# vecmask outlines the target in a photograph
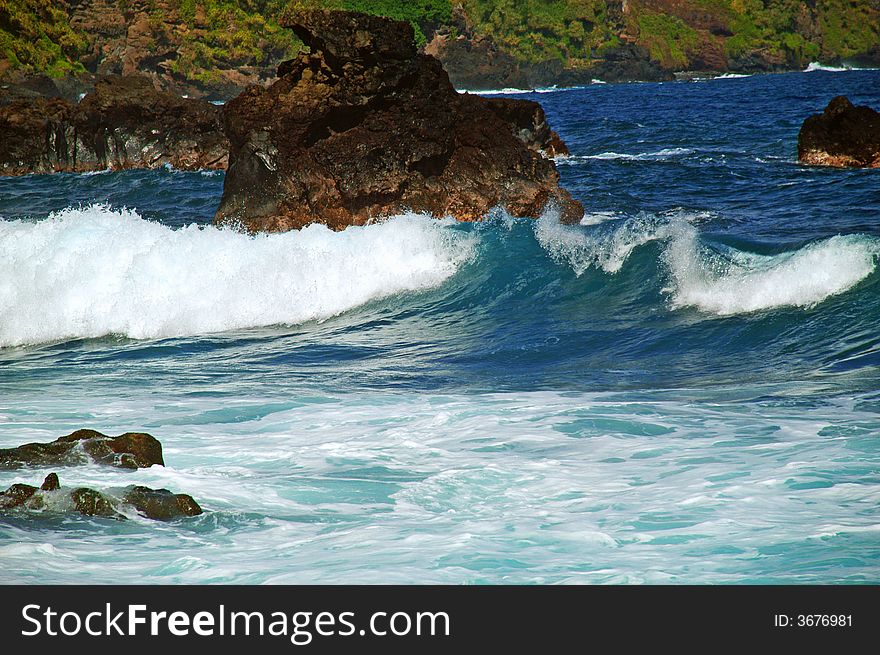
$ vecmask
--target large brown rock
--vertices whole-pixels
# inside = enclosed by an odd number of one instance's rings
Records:
[[[521,128],[504,115],[515,113],[481,97],[456,93],[438,59],[417,52],[410,24],[351,12],[312,11],[290,13],[282,18],[282,24],[294,30],[311,51],[279,66],[279,80],[268,88],[252,87],[226,105],[223,114],[230,145],[229,167],[215,223],[241,226],[251,231],[284,231],[317,222],[339,229],[408,210],[470,221],[481,220],[492,207],[503,206],[513,215],[537,217],[549,202],[557,205],[564,221],[577,222],[584,210],[560,185],[555,164],[539,150],[559,151],[561,142],[542,126],[544,113],[533,102],[517,101],[534,126],[523,141]]]
[[[32,173],[81,172],[109,169],[154,168],[168,164],[182,170],[226,168],[228,146],[222,130],[219,108],[208,102],[184,99],[172,93],[156,90],[148,78],[136,75],[124,76],[111,75],[98,80],[93,90],[78,105],[62,98],[47,99],[39,97],[0,102],[0,174],[13,175]]]
[[[840,167],[880,167],[880,113],[866,106],[855,106],[844,96],[837,96],[831,100],[823,113],[811,116],[804,121],[798,137],[798,160],[808,164]]]
[[[164,465],[161,443],[151,435],[144,433],[126,433],[117,437],[110,437],[94,430],[82,429],[49,443],[32,443],[9,449],[0,449],[0,468],[16,468],[24,466],[51,466],[80,464],[88,461],[128,469],[147,468],[153,465]]]

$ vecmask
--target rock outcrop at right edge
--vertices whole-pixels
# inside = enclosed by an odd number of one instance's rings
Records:
[[[837,96],[831,100],[823,113],[811,116],[804,121],[798,137],[798,158],[802,163],[837,167],[857,167],[880,168],[880,113],[866,106],[855,106],[844,96]]]

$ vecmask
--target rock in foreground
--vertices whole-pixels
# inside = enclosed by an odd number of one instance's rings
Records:
[[[584,210],[560,185],[554,162],[539,151],[558,152],[565,146],[547,126],[540,105],[517,100],[518,111],[477,96],[456,93],[438,59],[417,52],[410,24],[351,12],[309,11],[288,14],[280,21],[295,32],[311,51],[279,66],[279,80],[268,88],[251,87],[224,107],[224,124],[230,143],[229,167],[215,223],[238,225],[252,231],[284,231],[317,222],[338,229],[409,210],[468,221],[481,220],[494,206],[502,206],[515,216],[537,217],[548,202],[556,204],[565,222],[578,222]],[[511,122],[510,115],[529,116],[528,120]]]
[[[88,488],[82,487],[67,491],[61,488],[57,474],[51,473],[45,479],[40,488],[24,484],[16,484],[0,494],[0,512],[19,511],[51,511],[125,520],[125,516],[118,511],[128,505],[145,517],[155,520],[167,521],[187,516],[196,516],[203,513],[201,508],[191,496],[184,494],[175,494],[165,489],[156,490],[140,486],[128,487],[120,498]]]
[[[222,131],[219,108],[208,102],[184,99],[171,93],[156,90],[147,77],[113,75],[98,80],[93,91],[77,104],[62,98],[21,98],[0,104],[0,175],[18,175],[31,173],[84,172],[109,169],[156,168],[167,164],[182,170],[207,169],[225,169],[227,161],[227,143]]]
[[[822,114],[811,116],[804,121],[798,137],[798,158],[802,163],[839,167],[880,167],[880,113],[866,106],[855,106],[844,96],[836,96],[828,105]]]
[[[97,431],[84,429],[76,431],[49,443],[32,443],[9,449],[0,449],[0,468],[16,468],[24,466],[44,466],[75,465],[90,461],[97,463],[128,469],[147,468],[153,465],[164,465],[161,443],[152,436],[145,433],[128,433],[115,437],[110,437]]]

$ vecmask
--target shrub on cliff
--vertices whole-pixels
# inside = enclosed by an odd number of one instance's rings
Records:
[[[0,54],[6,59],[6,66],[31,72],[46,73],[56,78],[71,72],[80,72],[84,69],[78,58],[84,51],[86,44],[85,38],[70,27],[65,5],[57,0],[0,0]],[[0,60],[0,73],[4,63]]]

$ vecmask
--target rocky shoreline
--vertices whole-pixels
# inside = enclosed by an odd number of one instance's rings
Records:
[[[531,101],[482,97],[456,91],[447,69],[455,67],[417,49],[411,24],[352,12],[316,10],[288,12],[278,20],[306,46],[298,57],[281,63],[270,86],[254,84],[224,106],[163,91],[156,79],[136,74],[79,79],[91,89],[80,98],[77,80],[40,77],[0,88],[0,175],[172,167],[182,170],[228,170],[215,224],[240,227],[252,232],[290,230],[318,221],[337,230],[408,210],[467,221],[481,220],[496,206],[515,216],[537,217],[548,205],[557,209],[563,222],[578,222],[583,208],[561,186],[552,157],[568,153],[565,144],[549,126],[541,106]],[[814,132],[836,141],[863,141],[856,127],[832,134],[808,118],[799,141],[799,160],[812,164],[838,166],[876,166],[876,150],[849,156],[839,144],[824,148],[809,141]],[[491,79],[500,84],[534,83],[536,79],[518,68],[516,73]],[[500,65],[503,56],[485,51],[469,53]],[[549,81],[563,74],[548,69]],[[444,50],[431,42],[426,52]]]
[[[18,175],[31,173],[84,172],[110,169],[153,168],[168,164],[182,170],[226,169],[228,144],[222,130],[221,118],[217,106],[204,101],[184,99],[170,92],[157,90],[148,78],[137,75],[122,76],[112,75],[97,80],[93,90],[76,103],[64,98],[24,97],[20,94],[2,93],[0,99],[0,175]]]

